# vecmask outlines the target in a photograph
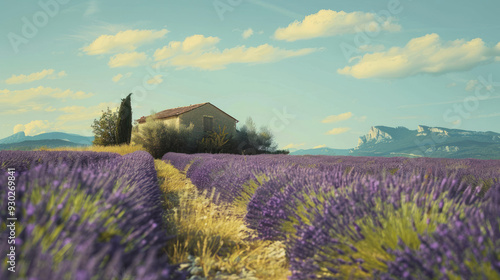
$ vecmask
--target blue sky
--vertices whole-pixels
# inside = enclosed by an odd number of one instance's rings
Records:
[[[268,126],[274,133],[280,148],[312,148],[316,147],[349,148],[356,146],[358,137],[368,132],[372,125],[405,126],[414,130],[418,124],[461,129],[500,132],[500,22],[498,18],[500,2],[492,0],[476,1],[419,1],[401,0],[367,1],[226,0],[98,1],[43,0],[18,2],[8,1],[1,4],[0,79],[0,139],[23,130],[28,136],[53,130],[91,136],[90,124],[105,108],[118,106],[121,98],[132,92],[133,119],[166,109],[209,101],[244,123],[248,116],[259,126]]]

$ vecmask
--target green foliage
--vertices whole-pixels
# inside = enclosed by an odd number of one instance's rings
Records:
[[[172,125],[168,125],[161,121],[156,121],[151,117],[147,118],[145,125],[144,123],[135,128],[132,135],[132,139],[134,143],[139,144],[155,158],[161,158],[164,154],[168,152],[189,153],[192,149],[192,145],[193,139],[192,134],[193,126],[187,127],[181,125],[178,129]]]
[[[251,118],[249,117],[246,122],[236,134],[236,144],[237,153],[242,154],[254,154],[271,153],[276,152],[277,146],[274,142],[273,135],[270,130],[266,127],[262,127],[258,131],[255,124]]]
[[[269,154],[289,154],[290,152],[290,151],[286,149],[281,149],[283,150],[276,150],[272,152],[269,152]]]
[[[124,100],[123,98],[118,113],[118,117],[116,125],[116,144],[124,144],[122,143],[130,144],[131,139],[132,127],[132,115],[131,102],[131,98],[132,92]]]
[[[233,203],[234,208],[242,213],[246,212],[247,205],[248,205],[257,189],[270,179],[268,175],[261,173],[263,174],[255,174],[256,180],[250,180],[243,184],[243,190]]]
[[[220,153],[229,152],[229,146],[228,144],[231,138],[231,137],[226,131],[225,125],[222,129],[219,125],[219,132],[214,131],[210,133],[200,140],[197,144],[197,151],[201,153]]]
[[[478,186],[482,186],[479,194],[481,197],[485,197],[484,196],[489,189],[494,185],[494,183],[499,181],[499,179],[497,178],[490,178],[486,179],[478,178],[472,175],[465,175],[462,180],[467,184],[474,187]]]
[[[58,216],[58,221],[56,224],[50,223],[39,223],[35,221],[33,216],[23,223],[16,225],[16,229],[23,231],[28,224],[35,224],[33,235],[23,246],[30,247],[37,243],[41,244],[43,251],[55,256],[55,266],[65,259],[73,255],[76,249],[74,244],[70,243],[63,246],[61,240],[56,242],[59,236],[74,214],[81,216],[81,220],[92,222],[105,220],[106,227],[97,233],[100,241],[107,241],[114,236],[118,236],[122,242],[126,242],[129,233],[124,233],[119,230],[117,221],[123,216],[124,212],[116,213],[117,206],[113,206],[105,209],[102,207],[103,203],[103,191],[90,195],[82,187],[58,189],[55,194],[51,189],[51,185],[36,185],[33,192],[30,197],[26,197],[23,203],[36,205],[44,202],[46,205],[45,211],[52,216]],[[23,213],[26,217],[26,211],[24,208]],[[117,191],[118,183],[114,190]]]
[[[393,175],[400,169],[398,168],[393,168],[388,170],[391,175]]]
[[[111,111],[108,106],[107,111],[103,111],[103,113],[99,119],[95,119],[91,127],[92,127],[95,138],[93,142],[94,145],[106,146],[111,145],[116,145],[117,141],[117,134],[116,136],[117,127],[118,113]]]
[[[226,127],[219,127],[218,131],[214,131],[207,133],[202,139],[194,138],[192,131],[193,127],[187,128],[182,126],[178,128],[166,125],[162,122],[154,122],[154,116],[147,119],[146,123],[135,127],[132,132],[132,142],[141,145],[157,159],[168,152],[193,153],[193,152],[204,153],[211,153],[254,154],[289,154],[288,150],[276,150],[277,146],[274,142],[273,136],[270,130],[265,127],[261,127],[259,131],[250,117],[245,124],[233,135],[229,134]]]
[[[164,193],[166,199],[175,199],[164,204],[176,207],[168,210],[165,219],[168,226],[167,234],[172,236],[165,249],[169,256],[170,262],[174,264],[191,262],[202,269],[199,275],[207,279],[286,279],[290,275],[286,256],[285,245],[281,242],[264,241],[256,239],[253,231],[246,227],[245,220],[247,197],[240,201],[245,205],[240,209],[225,203],[214,203],[214,191],[210,194],[206,191],[200,194],[195,186],[178,170],[171,165],[159,160],[155,160],[155,164],[161,189]],[[256,175],[257,182],[251,181],[250,184],[262,184],[267,177],[266,175]],[[251,193],[254,187],[249,186]]]
[[[418,250],[420,243],[419,235],[429,234],[435,231],[439,224],[447,223],[453,202],[446,199],[447,193],[443,193],[436,200],[428,201],[425,207],[418,207],[416,202],[421,198],[421,194],[413,195],[410,201],[406,201],[404,195],[401,196],[401,206],[396,210],[392,204],[384,203],[379,199],[375,199],[375,209],[378,214],[378,220],[370,216],[360,218],[354,222],[361,228],[360,233],[365,237],[361,238],[345,235],[332,231],[329,236],[336,239],[340,242],[336,247],[326,248],[319,253],[329,255],[329,259],[335,258],[344,260],[346,264],[335,267],[339,273],[333,274],[325,268],[330,265],[318,261],[317,265],[322,268],[318,275],[334,277],[340,279],[370,279],[374,276],[362,270],[355,263],[351,263],[351,258],[364,260],[363,267],[369,271],[377,270],[386,272],[387,268],[385,261],[393,261],[395,257],[383,248],[397,249],[399,239],[412,249]],[[334,190],[320,195],[316,193],[305,194],[305,203],[297,201],[297,213],[305,224],[311,224],[309,213],[315,209],[322,211],[325,196],[337,194],[347,196],[350,188]],[[289,234],[295,234],[294,226],[299,222],[293,217],[289,217],[289,220],[283,223],[283,230]],[[454,210],[463,214],[466,206],[462,205]],[[444,202],[443,210],[439,212],[439,203],[442,198]],[[313,202],[312,197],[316,198],[321,203],[318,205]],[[351,222],[350,228],[353,233],[357,231]],[[346,253],[341,255],[336,249],[340,249]],[[354,246],[358,250],[354,251],[347,244]],[[434,193],[424,195],[429,199]]]

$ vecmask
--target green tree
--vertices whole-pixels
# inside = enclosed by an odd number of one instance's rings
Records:
[[[256,126],[251,117],[249,117],[245,123],[237,132],[236,137],[237,153],[246,154],[274,153],[278,147],[274,142],[273,135],[271,131],[266,127],[261,127],[260,130],[257,130]]]
[[[229,142],[231,141],[231,137],[226,131],[226,125],[222,129],[219,125],[219,130],[208,133],[201,140],[197,142],[197,148],[198,152],[203,153],[226,153],[230,151],[230,147]]]
[[[132,115],[131,102],[131,98],[132,92],[124,100],[123,98],[119,109],[117,122],[116,126],[116,130],[117,144],[124,144],[122,143],[130,144],[131,139],[132,127]]]
[[[93,143],[95,145],[100,145],[104,146],[113,145],[117,144],[116,130],[116,126],[118,117],[118,113],[111,111],[108,106],[107,111],[103,111],[103,113],[99,119],[95,119],[91,126],[93,130],[94,136],[95,137]]]

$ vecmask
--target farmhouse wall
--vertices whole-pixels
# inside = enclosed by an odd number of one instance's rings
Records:
[[[206,104],[202,106],[191,111],[185,113],[179,116],[181,125],[189,126],[192,122],[194,126],[193,133],[195,137],[200,137],[204,135],[204,130],[203,121],[204,117],[213,117],[213,128],[215,131],[219,131],[219,125],[222,129],[225,125],[227,130],[225,130],[228,134],[233,135],[236,133],[236,121],[223,112],[218,109],[214,106],[210,104]]]
[[[176,129],[179,129],[180,120],[179,117],[173,117],[171,118],[164,119],[160,120],[162,121],[167,125],[171,125],[175,126]]]

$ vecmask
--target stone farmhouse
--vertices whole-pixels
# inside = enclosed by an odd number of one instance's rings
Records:
[[[178,128],[181,125],[188,127],[190,124],[194,124],[193,133],[195,137],[201,137],[206,132],[215,131],[219,131],[219,125],[221,129],[225,126],[225,130],[228,134],[233,135],[236,133],[236,123],[239,121],[207,101],[206,103],[197,104],[188,106],[169,109],[157,113],[151,116],[158,121],[162,121],[169,125],[173,125]],[[140,130],[140,125],[145,123],[148,116],[144,116],[137,120]]]

